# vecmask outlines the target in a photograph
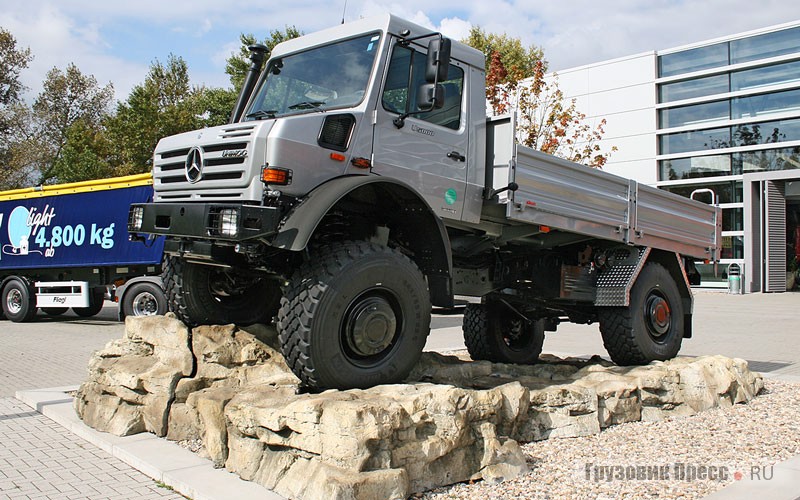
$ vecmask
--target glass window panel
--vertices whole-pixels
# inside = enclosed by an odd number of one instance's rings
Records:
[[[660,128],[669,128],[687,125],[693,125],[727,121],[729,119],[730,109],[729,101],[724,100],[707,103],[659,110],[659,124]]]
[[[701,286],[713,283],[727,283],[728,279],[727,270],[728,272],[728,264],[707,264],[696,261],[695,265],[698,271],[701,275]]]
[[[744,259],[744,236],[722,236],[720,258],[723,259]]]
[[[792,111],[800,111],[800,89],[771,93],[732,99],[731,112],[731,118],[735,119],[751,117],[759,117],[774,114]]]
[[[800,61],[793,62],[735,72],[731,73],[731,91],[735,91],[753,89],[769,85],[782,84],[800,81]]]
[[[742,182],[736,181],[732,182],[723,182],[696,184],[679,186],[672,186],[662,187],[662,189],[690,198],[692,192],[698,189],[706,188],[711,189],[717,194],[720,203],[738,203],[742,202]],[[711,203],[710,196],[700,195],[695,199],[707,203]]]
[[[724,148],[729,147],[731,140],[729,127],[723,128],[702,130],[663,135],[659,137],[660,147],[660,154],[670,154]]]
[[[732,142],[733,146],[742,146],[768,144],[798,140],[800,140],[800,119],[788,119],[775,121],[751,124],[744,124],[733,127]]]
[[[800,147],[794,147],[790,148],[785,148],[751,152],[737,153],[733,154],[733,162],[735,173],[747,173],[765,171],[792,170],[800,168]]]
[[[727,208],[722,210],[722,231],[744,231],[743,222],[743,208]]]
[[[377,33],[337,42],[272,60],[261,79],[254,101],[245,118],[256,120],[296,114],[319,112],[328,109],[351,107],[361,102],[364,98],[378,50],[380,37]]]
[[[731,175],[731,160],[730,155],[719,155],[717,156],[707,156],[666,160],[659,161],[659,180],[677,180],[718,176],[727,175]]]
[[[416,93],[422,83],[424,83],[426,59],[425,55],[412,49],[397,45],[393,51],[382,99],[384,110],[399,114],[410,112],[410,116],[456,130],[460,128],[461,100],[463,89],[464,71],[460,68],[451,64],[448,70],[448,80],[440,82],[444,91],[444,104],[442,108],[429,111],[419,111],[416,105]],[[409,99],[409,90],[411,94]]]
[[[702,78],[660,85],[659,88],[659,102],[669,102],[729,92],[729,78],[727,74],[723,74]]]
[[[728,43],[717,44],[659,56],[659,76],[664,77],[693,72],[705,69],[728,65]]]
[[[731,60],[731,64],[735,64],[782,55],[795,52],[800,52],[800,27],[796,27],[733,41],[730,42]]]

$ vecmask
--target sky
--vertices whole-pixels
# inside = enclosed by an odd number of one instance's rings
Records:
[[[384,13],[393,13],[457,39],[465,38],[471,26],[478,25],[487,32],[504,33],[542,47],[553,71],[649,51],[665,49],[774,25],[800,20],[800,2],[793,0],[439,0],[316,0],[230,2],[223,0],[0,0],[0,26],[13,34],[19,46],[29,47],[34,58],[21,77],[28,90],[25,97],[31,101],[41,90],[41,83],[48,70],[73,63],[85,74],[93,74],[101,85],[112,82],[118,99],[124,101],[133,86],[142,83],[153,61],[165,62],[171,53],[186,59],[193,85],[229,87],[224,61],[238,49],[240,33],[251,33],[264,40],[271,30],[294,26],[306,33],[339,24],[344,16],[345,22]]]

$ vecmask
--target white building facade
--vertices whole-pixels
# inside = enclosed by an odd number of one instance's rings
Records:
[[[557,72],[560,87],[566,98],[576,98],[578,108],[592,122],[607,121],[601,147],[605,152],[616,146],[604,170],[687,196],[697,189],[714,190],[723,212],[723,240],[722,265],[715,276],[712,265],[700,266],[705,285],[726,285],[728,265],[737,264],[743,272],[742,286],[745,291],[782,292],[793,287],[791,276],[800,255],[800,34],[799,21],[672,49],[649,52]],[[696,198],[710,203],[710,195],[697,194]]]

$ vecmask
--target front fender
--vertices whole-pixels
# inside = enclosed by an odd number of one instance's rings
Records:
[[[335,178],[317,187],[281,221],[277,235],[269,242],[272,247],[295,251],[304,250],[317,230],[323,217],[349,196],[356,196],[372,191],[375,206],[371,206],[370,216],[381,218],[382,214],[393,221],[393,229],[416,236],[407,243],[416,263],[428,277],[432,303],[445,307],[452,305],[452,258],[449,238],[443,222],[433,211],[421,195],[410,186],[398,180],[377,176],[356,175]]]

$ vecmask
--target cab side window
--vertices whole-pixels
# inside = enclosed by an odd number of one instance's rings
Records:
[[[437,125],[456,130],[460,127],[461,103],[463,88],[464,73],[462,69],[452,64],[448,67],[448,80],[440,82],[445,91],[443,108],[427,111],[420,111],[416,106],[416,93],[419,86],[425,82],[425,73],[426,55],[410,48],[395,44],[390,62],[387,79],[382,98],[383,108],[390,112],[400,114],[408,112],[410,116]]]

